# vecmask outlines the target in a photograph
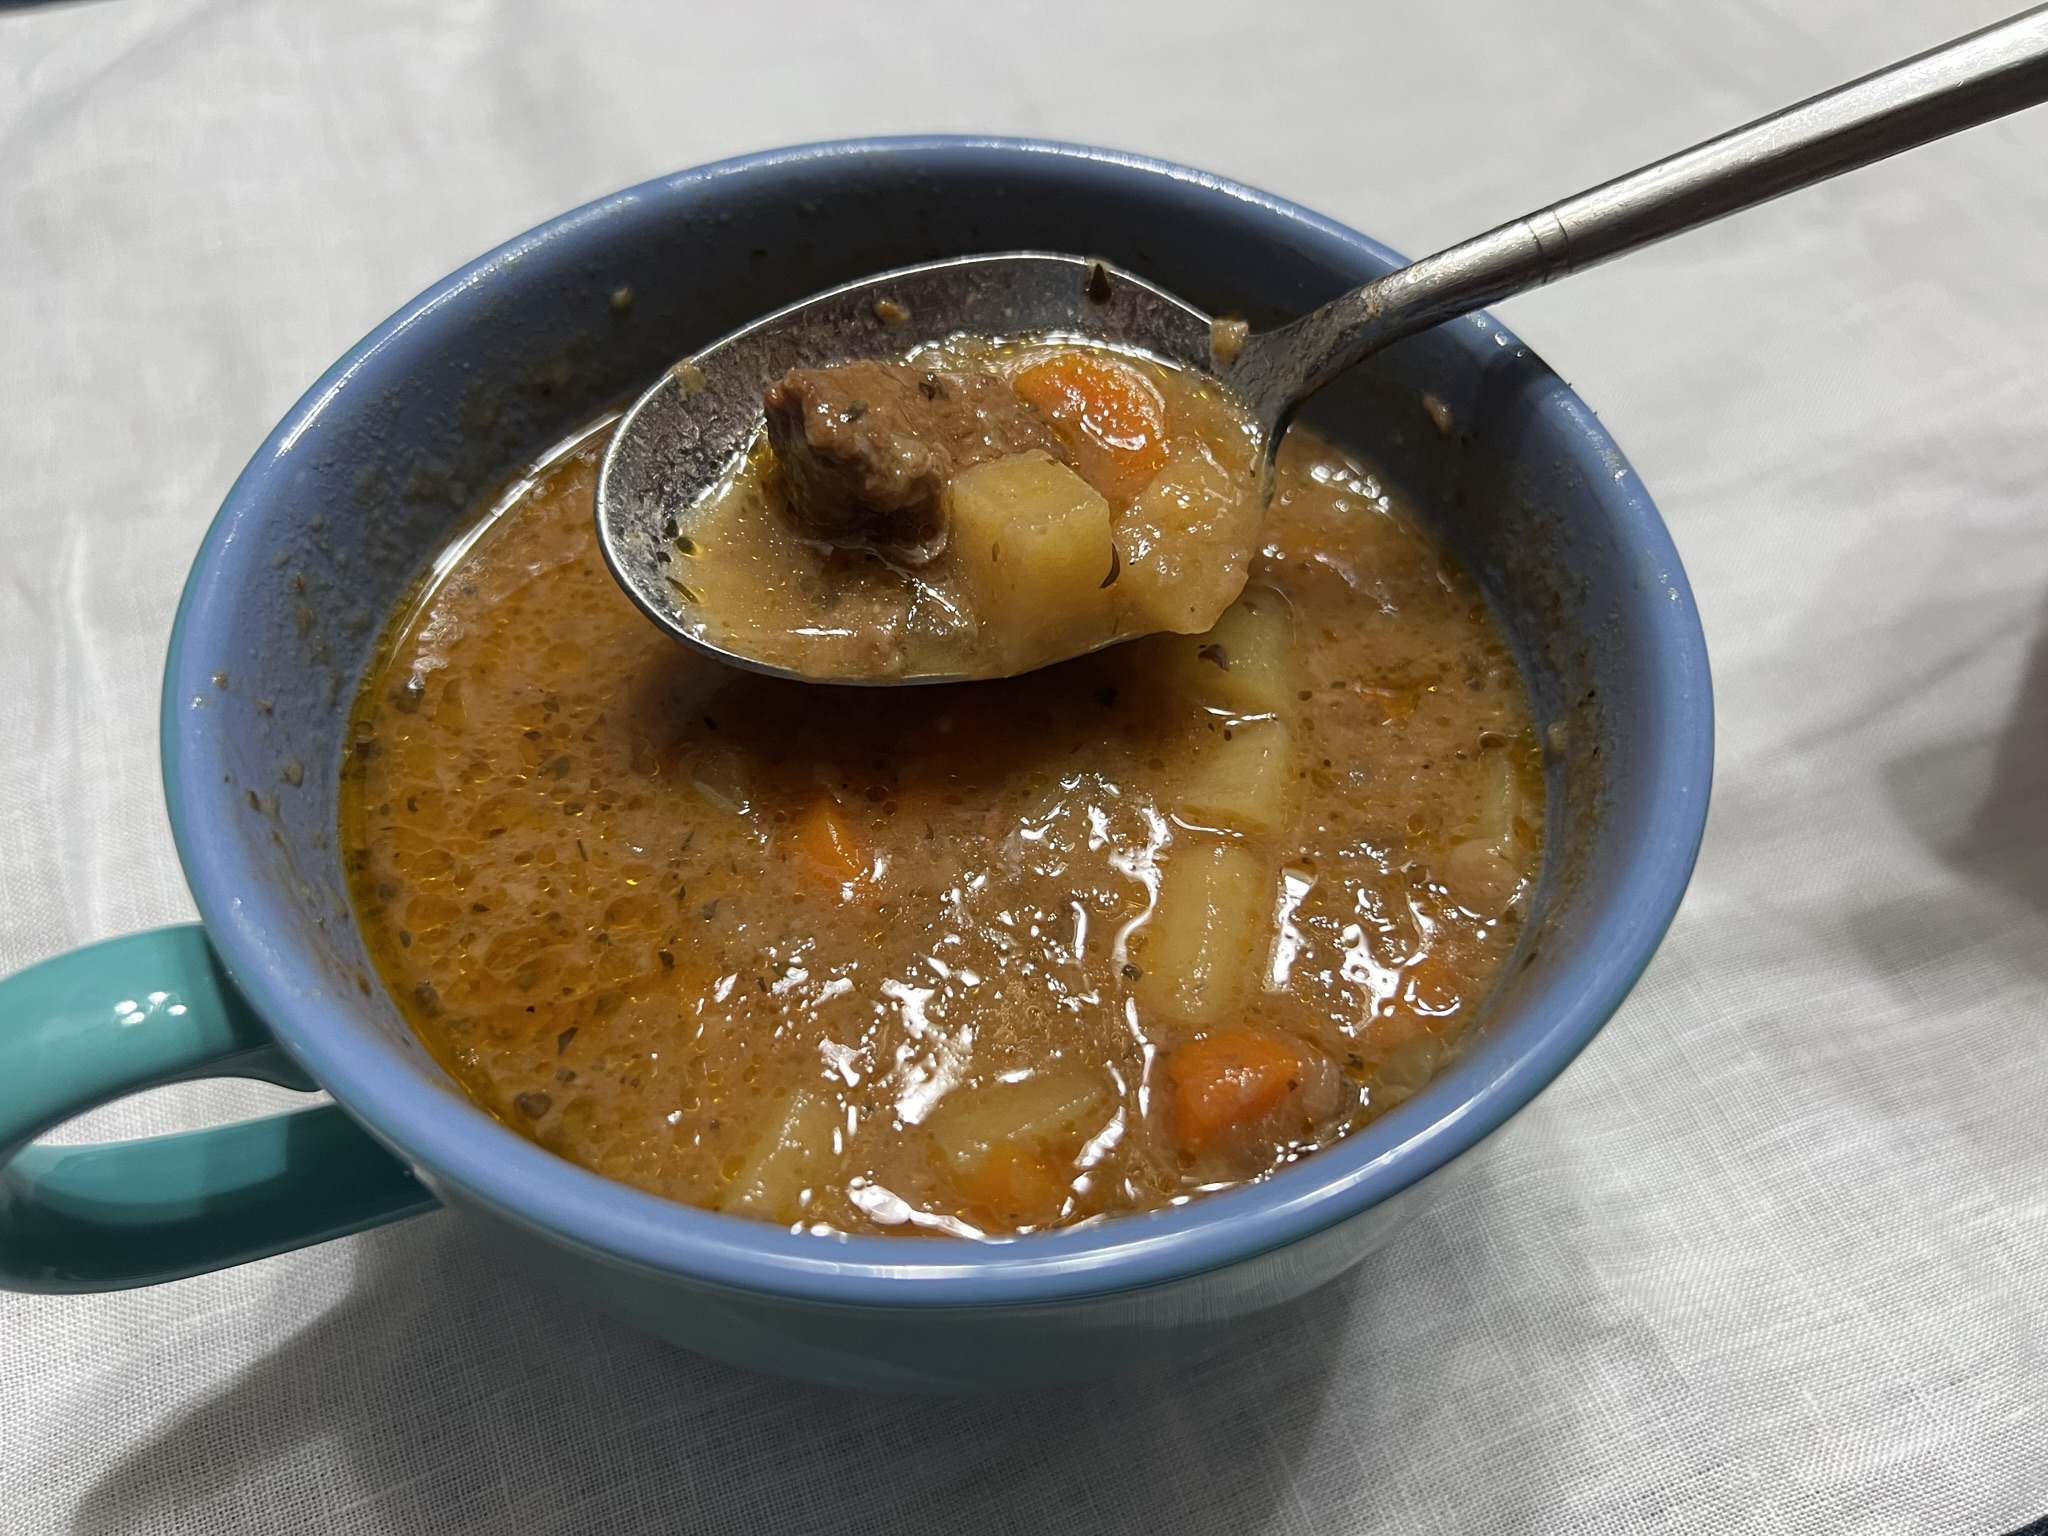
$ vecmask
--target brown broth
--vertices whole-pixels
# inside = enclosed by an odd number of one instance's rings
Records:
[[[939,688],[837,689],[730,672],[675,645],[620,593],[595,544],[591,503],[602,430],[537,470],[446,555],[394,619],[356,703],[340,821],[358,920],[384,985],[422,1041],[479,1105],[525,1136],[591,1169],[680,1202],[745,1210],[821,1231],[1002,1233],[1157,1207],[1264,1174],[1350,1133],[1416,1092],[1446,1061],[1512,948],[1538,862],[1544,786],[1526,696],[1510,652],[1478,591],[1367,469],[1300,428],[1288,438],[1248,597],[1280,661],[1230,655],[1212,637],[1158,635],[1024,677]],[[1294,1044],[1313,1067],[1298,1120],[1191,1152],[1177,1136],[1167,1064],[1184,1041],[1242,1025]],[[1035,1120],[1029,1155],[996,1191],[959,1171],[1034,1083],[1064,1101]],[[808,1136],[800,1183],[765,1203],[735,1195],[790,1169],[762,1162],[778,1118]],[[1218,793],[1205,765],[1242,762],[1247,739],[1281,753],[1258,794]],[[1226,866],[1258,881],[1250,908],[1211,881],[1200,921],[1188,921],[1191,872]]]

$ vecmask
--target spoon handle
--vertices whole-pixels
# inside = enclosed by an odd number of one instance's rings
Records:
[[[1237,363],[1225,375],[1277,434],[1301,400],[1352,364],[1393,342],[1532,287],[1943,136],[2048,100],[2048,5],[2043,5],[1764,118],[1441,251],[1339,297],[1299,321],[1249,338]]]

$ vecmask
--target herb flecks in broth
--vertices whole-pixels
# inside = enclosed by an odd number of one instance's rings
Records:
[[[355,903],[378,972],[412,1028],[477,1102],[518,1132],[594,1170],[670,1198],[786,1224],[843,1231],[1000,1234],[1156,1207],[1261,1175],[1340,1139],[1414,1093],[1446,1062],[1513,945],[1540,851],[1541,771],[1521,679],[1482,599],[1363,467],[1299,431],[1289,438],[1250,585],[1208,634],[1157,635],[1024,677],[945,688],[851,690],[799,685],[726,670],[677,646],[633,608],[606,571],[591,526],[598,435],[538,474],[396,620],[356,706],[341,823]]]

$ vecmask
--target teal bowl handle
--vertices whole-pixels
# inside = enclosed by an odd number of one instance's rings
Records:
[[[307,1092],[318,1087],[285,1055],[227,977],[198,925],[133,934],[63,954],[0,981],[0,1288],[48,1293],[110,1290],[186,1277],[327,1240],[431,1209],[438,1203],[408,1169],[331,1104],[183,1134],[88,1146],[34,1146],[34,1137],[100,1103],[161,1084],[220,1076],[251,1077]]]

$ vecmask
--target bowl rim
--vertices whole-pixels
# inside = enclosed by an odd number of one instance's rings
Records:
[[[1177,1207],[993,1243],[806,1234],[679,1204],[588,1171],[517,1135],[404,1056],[345,990],[309,985],[310,958],[287,939],[298,924],[276,920],[291,899],[236,835],[209,833],[231,802],[217,792],[221,744],[204,712],[179,708],[220,667],[235,593],[258,575],[250,529],[287,512],[296,443],[359,377],[388,372],[441,344],[435,321],[594,225],[649,203],[715,196],[717,184],[856,156],[953,169],[1029,156],[1057,161],[1071,176],[1165,178],[1316,243],[1332,242],[1392,265],[1403,259],[1380,243],[1290,202],[1200,170],[1144,156],[1057,141],[978,135],[922,135],[825,141],[738,156],[651,180],[602,197],[518,235],[427,288],[351,348],[287,412],[233,484],[193,560],[169,641],[161,715],[163,779],[175,843],[208,935],[237,985],[284,1046],[346,1111],[440,1191],[450,1188],[528,1231],[628,1266],[740,1291],[860,1306],[965,1307],[1049,1302],[1147,1288],[1226,1268],[1309,1238],[1402,1192],[1475,1146],[1547,1087],[1608,1021],[1643,972],[1679,907],[1704,833],[1713,751],[1712,694],[1700,617],[1674,545],[1646,491],[1588,407],[1547,367],[1540,376],[1573,454],[1599,470],[1587,479],[1638,562],[1656,570],[1658,597],[1636,642],[1654,678],[1637,767],[1654,789],[1626,865],[1559,969],[1500,1027],[1431,1085],[1463,1084],[1456,1099],[1427,1091],[1334,1146],[1264,1179]],[[1487,315],[1463,321],[1503,347],[1520,343]]]

